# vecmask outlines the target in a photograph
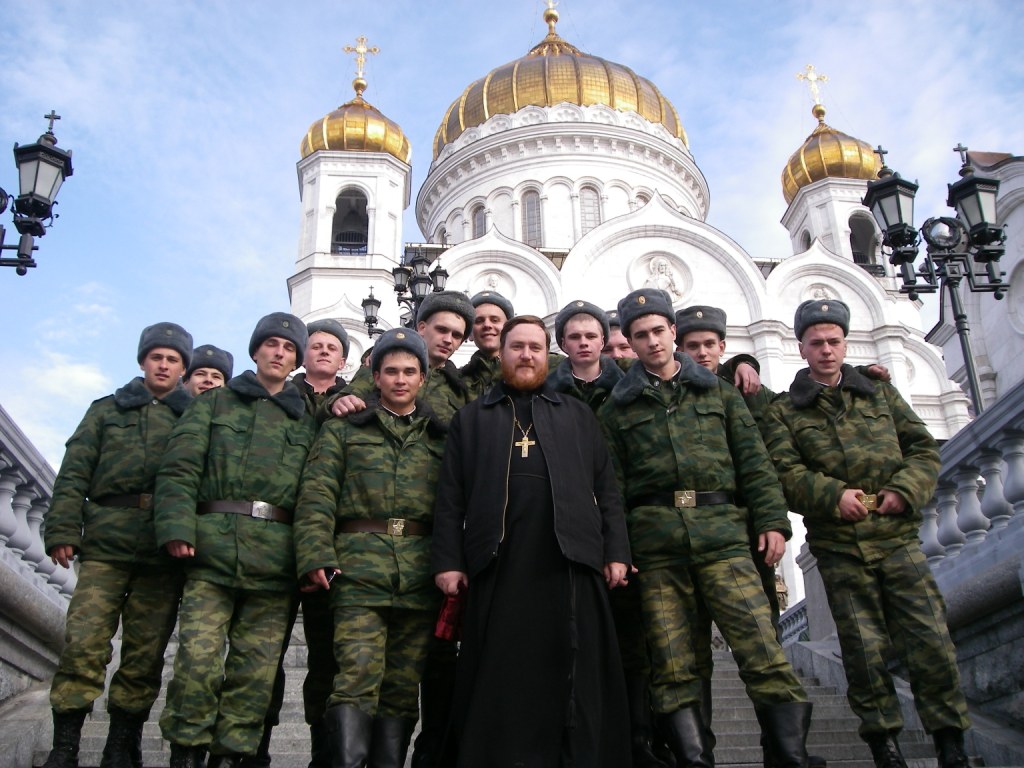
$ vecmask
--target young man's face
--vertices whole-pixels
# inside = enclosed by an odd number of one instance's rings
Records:
[[[426,343],[430,367],[441,367],[454,353],[461,345],[465,337],[466,329],[466,322],[462,316],[450,311],[440,311],[433,314],[426,320],[418,323],[417,330]]]
[[[587,365],[599,360],[604,341],[604,332],[601,323],[591,315],[582,313],[569,318],[564,327],[561,346],[573,365]]]
[[[254,354],[253,359],[256,364],[257,376],[260,380],[275,383],[283,383],[287,377],[297,366],[297,351],[295,345],[290,341],[281,337],[271,336],[263,341]]]
[[[384,355],[378,370],[373,372],[374,385],[380,390],[381,403],[388,409],[400,414],[406,412],[412,406],[425,379],[424,373],[420,367],[420,361],[416,355],[404,350],[395,350]]]
[[[700,330],[686,333],[683,337],[681,347],[677,350],[686,354],[697,363],[716,374],[727,343],[713,331]]]
[[[538,326],[525,323],[512,328],[506,335],[501,351],[501,361],[503,380],[516,389],[524,391],[536,389],[542,385],[548,372],[548,353],[545,331]]]
[[[340,340],[332,334],[319,331],[312,334],[309,338],[303,364],[308,374],[312,373],[317,376],[329,377],[335,377],[346,361],[343,355],[343,347]]]
[[[194,397],[200,393],[207,390],[224,386],[225,382],[224,374],[216,368],[205,367],[195,369],[185,383],[186,390]]]
[[[807,362],[813,378],[824,383],[834,384],[838,379],[841,367],[844,362],[847,348],[846,339],[841,327],[835,324],[816,324],[809,327],[804,333],[799,345],[801,355]]]
[[[651,314],[639,317],[632,322],[629,329],[631,346],[643,365],[650,371],[659,372],[673,361],[675,334],[674,325],[661,315]]]
[[[508,318],[502,309],[496,305],[488,303],[483,303],[476,307],[476,311],[473,328],[473,339],[477,347],[484,353],[488,355],[496,355],[500,347],[500,332]]]
[[[629,343],[628,339],[622,334],[621,329],[617,326],[613,326],[607,342],[602,350],[602,354],[614,359],[631,358],[636,358],[636,355]]]
[[[165,347],[155,347],[147,352],[140,365],[146,389],[155,396],[160,398],[173,391],[185,370],[185,365],[181,354],[176,350]]]

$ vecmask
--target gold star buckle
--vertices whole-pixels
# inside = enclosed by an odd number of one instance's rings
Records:
[[[678,508],[692,508],[696,507],[696,492],[693,490],[674,491],[675,506]]]

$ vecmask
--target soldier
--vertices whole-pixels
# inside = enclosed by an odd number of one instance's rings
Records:
[[[622,334],[618,312],[617,310],[608,310],[606,313],[609,323],[609,335],[605,345],[602,350],[602,354],[615,359],[635,359],[636,355],[630,346],[628,340]]]
[[[675,316],[665,294],[652,288],[632,292],[618,304],[623,331],[639,358],[599,411],[624,492],[633,557],[640,570],[642,613],[652,667],[652,696],[663,733],[680,766],[711,766],[714,760],[700,711],[701,687],[694,656],[692,630],[698,619],[698,596],[702,596],[730,646],[778,766],[806,766],[805,743],[812,709],[776,638],[768,603],[750,555],[748,525],[758,534],[758,550],[771,566],[781,559],[790,530],[781,488],[754,422],[739,393],[684,355],[674,354]]]
[[[501,372],[499,353],[499,335],[504,324],[515,316],[512,303],[506,298],[494,291],[485,291],[476,294],[471,300],[475,313],[472,329],[473,340],[477,347],[469,362],[460,369],[459,374],[468,387],[473,398],[481,396],[500,378]]]
[[[172,433],[157,480],[155,519],[158,543],[186,564],[187,574],[179,618],[179,645],[160,726],[171,747],[171,767],[196,768],[209,748],[211,765],[238,766],[242,756],[254,754],[260,741],[296,582],[291,522],[301,473],[316,428],[298,389],[286,381],[304,354],[308,333],[299,318],[280,312],[265,316],[256,325],[248,347],[257,372],[246,371],[223,387],[196,399]]]
[[[181,586],[181,571],[157,546],[152,519],[152,498],[156,473],[170,433],[191,398],[179,382],[192,356],[192,337],[178,324],[162,322],[143,329],[136,358],[143,373],[111,395],[95,401],[70,439],[54,485],[52,501],[44,522],[45,549],[54,562],[67,569],[76,555],[81,563],[77,585],[67,613],[65,645],[49,692],[54,724],[53,747],[45,763],[46,768],[77,767],[81,728],[96,698],[103,692],[106,668],[112,657],[111,641],[121,623],[121,664],[112,678],[108,695],[109,731],[101,762],[103,768],[141,768],[141,731],[160,689],[164,650],[174,626]]]
[[[331,318],[327,318],[307,324],[309,341],[303,362],[304,372],[293,376],[292,382],[309,402],[309,411],[314,414],[321,402],[330,396],[342,391],[347,383],[339,373],[346,363],[350,347],[348,333],[339,321]]]
[[[232,377],[233,369],[233,357],[231,353],[209,344],[205,344],[195,348],[191,363],[187,368],[183,381],[184,386],[192,397],[213,388],[221,387]]]
[[[377,768],[402,768],[418,713],[417,692],[441,599],[432,583],[429,563],[434,497],[447,428],[424,401],[417,399],[427,368],[427,348],[421,337],[410,329],[391,329],[376,341],[371,365],[375,386],[364,411],[325,423],[312,449],[302,484],[295,529],[298,572],[313,589],[329,591],[334,614],[334,652],[338,667],[326,709],[325,724],[333,767],[362,766],[366,759]]]
[[[963,747],[963,732],[969,725],[966,704],[960,688],[955,651],[946,626],[944,602],[919,546],[920,509],[932,498],[940,465],[938,447],[926,427],[892,385],[870,380],[845,362],[850,313],[844,302],[831,299],[806,301],[797,308],[794,324],[801,352],[809,367],[798,373],[787,394],[769,407],[766,439],[792,510],[804,516],[810,550],[815,556],[837,628],[848,684],[848,703],[861,720],[860,735],[870,746],[876,766],[905,767],[897,739],[904,721],[886,661],[894,648],[907,668],[922,724],[933,735],[941,768],[968,766]]]
[[[595,411],[606,399],[614,386],[624,375],[616,361],[603,355],[601,351],[610,335],[609,321],[604,311],[589,302],[580,300],[571,302],[558,313],[555,322],[555,336],[557,344],[567,355],[550,374],[552,387],[557,391],[569,394],[586,403]]]

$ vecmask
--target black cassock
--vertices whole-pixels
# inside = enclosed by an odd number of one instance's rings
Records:
[[[621,768],[630,764],[629,720],[621,662],[603,574],[564,558],[554,532],[554,509],[543,447],[535,442],[524,459],[521,446],[512,446],[504,537],[497,558],[470,583],[456,680],[455,716],[460,768]],[[532,437],[529,399],[515,398],[516,413]]]

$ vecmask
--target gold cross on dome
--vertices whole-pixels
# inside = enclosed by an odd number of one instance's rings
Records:
[[[806,72],[800,72],[796,74],[797,79],[803,80],[807,82],[815,103],[820,103],[820,93],[818,84],[828,82],[828,76],[822,73],[817,72],[813,64],[808,64],[805,68]]]
[[[360,78],[364,77],[364,69],[366,61],[366,54],[376,55],[380,52],[379,46],[369,47],[366,45],[367,41],[366,37],[362,35],[356,38],[356,46],[345,46],[342,50],[346,53],[355,53],[357,69],[356,76]]]

